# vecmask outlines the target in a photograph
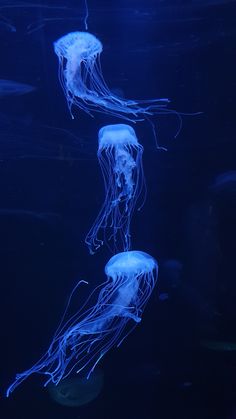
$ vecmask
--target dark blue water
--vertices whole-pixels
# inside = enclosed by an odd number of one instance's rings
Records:
[[[190,115],[182,116],[182,127],[178,136],[179,120],[174,115],[153,117],[159,145],[167,147],[167,152],[157,150],[153,132],[148,121],[133,126],[144,148],[144,169],[147,186],[147,199],[142,211],[134,213],[132,222],[133,248],[145,251],[157,259],[160,268],[158,284],[145,310],[142,322],[120,347],[109,352],[100,365],[104,375],[104,387],[96,399],[80,408],[59,405],[42,386],[42,376],[32,376],[6,400],[3,395],[16,373],[31,367],[47,349],[71,291],[79,279],[89,281],[89,290],[81,288],[76,304],[81,304],[91,290],[105,279],[104,267],[111,255],[106,246],[94,256],[89,255],[84,239],[103,201],[104,195],[102,179],[96,156],[98,128],[123,121],[100,113],[93,118],[80,111],[72,121],[58,78],[58,62],[53,50],[53,42],[66,33],[84,29],[85,4],[82,0],[24,2],[7,0],[0,3],[0,45],[1,51],[0,82],[0,178],[1,204],[0,208],[1,346],[0,388],[1,392],[1,417],[5,419],[48,419],[132,418],[189,419],[234,419],[236,415],[235,393],[236,389],[235,279],[236,195],[235,94],[236,1],[144,0],[108,1],[88,0],[88,30],[102,41],[104,48],[101,58],[104,77],[108,85],[115,93],[125,97],[143,99],[161,97],[171,98],[170,108]]]

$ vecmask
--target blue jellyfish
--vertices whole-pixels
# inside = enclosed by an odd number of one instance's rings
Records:
[[[7,96],[18,96],[27,94],[32,92],[36,90],[36,87],[35,87],[31,85],[14,81],[10,80],[2,79],[0,79],[0,98]]]
[[[104,375],[101,369],[97,368],[88,380],[86,376],[81,376],[69,377],[61,381],[58,385],[52,384],[52,383],[48,385],[48,390],[50,395],[53,400],[59,404],[64,406],[77,407],[85,405],[91,402],[98,397],[102,390],[104,382]]]
[[[134,130],[131,126],[124,124],[106,125],[99,130],[98,139],[98,159],[102,171],[105,187],[105,198],[104,203],[95,221],[86,237],[85,242],[88,246],[90,253],[94,254],[99,247],[105,242],[114,252],[130,250],[131,241],[130,232],[130,224],[133,211],[139,198],[141,201],[141,207],[145,199],[145,190],[146,192],[142,162],[143,147],[139,143]],[[97,237],[100,231],[102,231],[101,237]]]
[[[236,188],[236,170],[231,170],[233,171],[228,171],[221,173],[215,177],[214,181],[213,182],[210,186],[210,188],[215,195],[221,195],[225,194],[225,195],[229,194],[230,195],[235,196]]]
[[[51,344],[45,355],[30,369],[16,375],[16,379],[7,390],[7,397],[20,384],[33,373],[43,374],[47,376],[46,386],[50,383],[57,384],[74,372],[86,374],[88,378],[104,355],[112,348],[121,344],[141,320],[143,311],[150,297],[157,280],[158,272],[158,266],[156,260],[148,254],[141,251],[131,251],[115,254],[105,266],[106,282],[95,289],[80,310],[66,320],[66,311],[55,333]],[[100,290],[95,305],[89,305],[95,291]],[[69,302],[78,284],[72,292]]]
[[[164,109],[169,102],[169,99],[135,100],[131,100],[125,99],[114,94],[108,87],[103,77],[100,61],[100,55],[103,49],[103,46],[99,39],[87,32],[71,32],[54,42],[54,50],[59,60],[59,80],[66,97],[70,113],[73,119],[72,106],[76,106],[91,115],[96,111],[133,121],[143,119],[155,113],[161,113],[172,112]]]

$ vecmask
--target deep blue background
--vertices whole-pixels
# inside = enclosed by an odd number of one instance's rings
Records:
[[[15,391],[11,399],[1,399],[1,417],[5,419],[87,418],[208,419],[232,419],[236,417],[236,360],[234,352],[208,350],[200,345],[203,339],[235,342],[236,299],[235,273],[236,193],[235,178],[226,183],[227,191],[223,193],[212,190],[211,185],[220,173],[235,170],[236,147],[235,142],[236,3],[228,1],[140,0],[110,1],[88,0],[89,12],[88,29],[99,38],[105,47],[101,57],[104,76],[109,87],[129,98],[167,97],[171,99],[171,108],[185,113],[204,112],[199,116],[184,116],[182,129],[177,139],[178,121],[172,116],[156,117],[159,144],[168,147],[168,152],[158,151],[149,125],[145,123],[135,125],[136,133],[144,147],[144,168],[148,191],[146,203],[142,211],[135,214],[132,224],[133,248],[142,250],[154,256],[160,263],[159,283],[148,305],[141,324],[120,348],[109,353],[101,364],[105,375],[104,389],[98,399],[83,408],[67,408],[56,404],[42,387],[40,377],[32,377]],[[96,155],[98,129],[103,125],[121,121],[99,114],[93,119],[80,112],[71,120],[57,75],[58,65],[52,44],[58,37],[75,30],[84,30],[84,1],[68,1],[46,2],[39,0],[36,4],[4,1],[0,5],[0,43],[1,55],[0,78],[31,84],[37,89],[28,95],[0,97],[0,176],[1,206],[0,210],[1,356],[1,396],[16,373],[30,367],[46,349],[70,292],[79,279],[89,280],[89,290],[81,290],[79,305],[90,290],[104,279],[103,267],[111,255],[105,248],[91,258],[83,241],[102,203],[104,192]],[[178,260],[184,265],[179,283],[165,282],[167,274],[162,267],[169,258]],[[157,292],[168,292],[169,300],[160,302]]]

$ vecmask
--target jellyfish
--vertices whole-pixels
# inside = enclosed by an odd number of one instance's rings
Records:
[[[75,407],[82,406],[91,402],[98,397],[102,390],[104,381],[104,375],[101,369],[97,368],[92,375],[88,381],[86,376],[81,376],[69,377],[61,381],[58,385],[52,384],[48,384],[48,390],[51,397],[54,401],[61,405],[66,406]]]
[[[147,253],[140,251],[129,251],[116,254],[109,260],[105,267],[105,273],[108,279],[93,291],[78,312],[67,318],[68,306],[74,293],[81,281],[77,285],[72,292],[65,312],[52,340],[50,347],[44,356],[31,368],[17,375],[14,381],[7,390],[7,397],[26,379],[34,372],[48,376],[44,386],[51,384],[59,384],[61,380],[66,378],[74,372],[86,375],[88,380],[97,365],[107,352],[115,346],[119,347],[124,340],[140,322],[145,307],[151,295],[157,280],[158,272],[158,265],[155,259]],[[99,291],[96,304],[90,304],[96,291]]]
[[[32,92],[36,90],[36,87],[35,87],[31,85],[14,81],[10,80],[2,79],[0,79],[0,98],[7,96],[18,96],[27,94]]]
[[[232,171],[228,171],[218,174],[215,178],[213,182],[210,186],[211,191],[217,196],[224,195],[230,195],[235,196],[236,188],[236,171],[234,170],[230,170]]]
[[[90,253],[94,254],[105,242],[114,252],[130,250],[131,243],[130,228],[131,218],[138,200],[140,201],[139,210],[145,201],[145,194],[146,190],[142,162],[143,147],[139,143],[134,130],[131,126],[124,124],[106,125],[99,130],[98,139],[98,158],[104,180],[105,190],[105,199],[101,209],[96,219],[86,237],[85,242],[88,246]],[[98,236],[101,231],[101,237]]]
[[[120,97],[112,92],[107,85],[103,77],[100,58],[103,48],[101,41],[92,34],[87,32],[79,32],[77,31],[66,34],[54,42],[54,50],[59,60],[59,80],[66,97],[71,117],[74,118],[71,107],[75,106],[92,116],[94,111],[100,112],[131,121],[143,119],[156,113],[165,113],[169,111],[165,108],[170,101],[165,98],[161,99],[141,100],[131,100]]]

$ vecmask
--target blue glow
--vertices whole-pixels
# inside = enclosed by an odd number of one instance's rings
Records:
[[[24,95],[32,92],[36,90],[36,87],[35,87],[31,85],[10,80],[2,79],[0,79],[0,99],[1,97],[10,96],[15,96]]]
[[[88,30],[88,24],[87,22],[89,17],[88,2],[89,1],[85,0],[85,15],[84,20],[85,30]]]
[[[145,199],[145,185],[142,161],[143,148],[139,143],[134,130],[131,126],[124,124],[106,125],[99,130],[98,139],[99,146],[97,155],[102,172],[105,188],[105,199],[102,207],[95,221],[86,237],[85,242],[88,246],[90,253],[94,254],[104,243],[115,252],[123,250],[124,251],[130,250],[131,242],[130,228],[131,218],[137,202],[139,198],[142,199],[141,206]]]
[[[228,171],[221,173],[215,177],[215,178],[213,182],[210,187],[213,192],[217,194],[226,193],[230,193],[235,194],[236,190],[236,170],[231,170],[233,171]]]
[[[51,383],[47,386],[50,395],[53,400],[59,404],[63,406],[77,407],[85,405],[96,399],[101,392],[103,387],[104,381],[104,375],[101,369],[97,368],[91,376],[89,380],[84,376],[77,375],[73,377],[69,377],[63,380],[57,385]]]
[[[104,355],[114,346],[118,347],[141,320],[142,313],[157,281],[158,271],[157,262],[149,254],[139,251],[131,251],[117,254],[110,259],[105,267],[105,273],[107,277],[107,281],[95,290],[100,290],[96,304],[87,308],[94,291],[87,300],[80,310],[67,320],[65,318],[67,311],[65,312],[53,338],[51,345],[45,355],[31,368],[17,375],[15,380],[7,390],[7,397],[26,379],[33,373],[45,374],[48,378],[44,385],[51,383],[57,384],[73,372],[86,372],[88,378]],[[78,284],[72,292],[68,305],[70,304],[71,299]]]
[[[143,119],[156,113],[163,113],[172,112],[165,109],[166,105],[169,103],[169,99],[133,100],[125,99],[114,94],[108,87],[103,77],[100,61],[100,55],[103,50],[103,46],[99,39],[87,32],[71,32],[54,42],[54,50],[59,60],[59,80],[64,91],[72,118],[74,118],[72,111],[72,106],[75,106],[91,115],[95,111],[105,113],[131,121]]]

